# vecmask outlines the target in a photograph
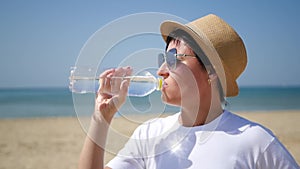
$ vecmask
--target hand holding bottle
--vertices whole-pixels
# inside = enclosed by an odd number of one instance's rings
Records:
[[[97,94],[95,108],[95,114],[93,115],[102,115],[103,118],[108,122],[110,122],[114,115],[118,110],[124,103],[126,99],[127,93],[128,92],[129,80],[127,79],[120,78],[116,79],[111,77],[123,77],[131,75],[132,71],[133,70],[129,67],[123,67],[125,68],[110,69],[103,72],[99,77],[99,83],[100,85]],[[114,93],[113,95],[110,93]]]

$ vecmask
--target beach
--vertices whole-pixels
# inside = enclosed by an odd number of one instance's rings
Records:
[[[0,132],[1,136],[0,143],[0,169],[34,169],[38,168],[49,169],[72,169],[77,168],[78,160],[85,137],[85,133],[78,120],[76,117],[48,117],[46,118],[26,118],[0,119]],[[291,153],[299,165],[300,163],[300,111],[277,111],[273,112],[248,112],[236,113],[251,120],[259,123],[272,130],[273,132]],[[137,124],[121,117],[118,117],[113,120],[112,128],[126,137],[131,135]],[[112,134],[109,139],[108,146],[110,150],[114,151],[122,147],[126,139],[123,140]],[[105,158],[105,162],[108,162],[115,154],[107,152]],[[134,118],[148,119],[148,117],[144,115],[144,116]]]

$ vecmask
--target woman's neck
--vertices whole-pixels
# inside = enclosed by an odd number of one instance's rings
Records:
[[[179,123],[186,127],[190,127],[199,126],[209,123],[215,119],[223,113],[223,110],[221,105],[218,106],[213,106],[210,108],[202,110],[200,109],[197,111],[185,108],[182,108],[181,110],[181,114],[179,117]]]

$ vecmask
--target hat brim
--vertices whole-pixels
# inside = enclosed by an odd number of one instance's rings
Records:
[[[222,64],[222,60],[220,58],[218,53],[211,42],[210,41],[202,31],[198,28],[190,24],[191,25],[185,25],[177,22],[171,21],[166,21],[161,24],[160,28],[161,34],[164,40],[165,41],[166,41],[169,34],[173,31],[177,29],[181,29],[188,33],[191,37],[192,36],[199,46],[203,51],[215,70],[220,82],[223,89],[224,96],[231,97],[229,96],[234,96],[238,95],[239,90],[238,86],[236,82],[229,72],[229,70],[226,65]]]

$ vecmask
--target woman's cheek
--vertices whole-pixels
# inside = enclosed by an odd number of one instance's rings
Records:
[[[169,75],[176,81],[177,85],[181,92],[181,95],[184,96],[191,96],[191,94],[196,93],[198,90],[198,86],[197,82],[193,73],[190,69],[189,67],[184,64],[179,64],[176,70]]]

